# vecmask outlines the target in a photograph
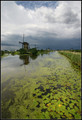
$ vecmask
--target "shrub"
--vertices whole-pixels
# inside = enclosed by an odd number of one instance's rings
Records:
[[[33,55],[37,55],[38,51],[36,48],[31,48],[33,49],[30,49],[31,54]]]

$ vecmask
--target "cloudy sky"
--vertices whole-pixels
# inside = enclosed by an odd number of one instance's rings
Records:
[[[21,44],[18,42],[23,40],[23,34],[25,35],[24,40],[30,44],[30,48],[31,46],[36,44],[39,48],[40,49],[44,49],[48,48],[55,49],[68,49],[72,48],[75,49],[79,49],[81,45],[81,1],[1,1],[1,49],[6,49],[10,50],[13,49],[17,49],[21,48]]]

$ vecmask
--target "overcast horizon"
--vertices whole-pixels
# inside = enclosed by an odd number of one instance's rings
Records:
[[[19,49],[23,46],[18,42],[21,41],[22,43],[23,39],[23,34],[25,35],[24,40],[24,41],[29,43],[31,48],[32,46],[36,44],[39,49],[44,49],[48,48],[56,50],[57,49],[72,49],[70,48],[76,49],[80,49],[81,47],[81,1],[1,1],[1,49],[3,50],[7,49],[8,50],[12,50]]]

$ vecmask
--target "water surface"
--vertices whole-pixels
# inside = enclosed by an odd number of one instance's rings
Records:
[[[61,55],[57,52],[53,52],[49,54],[44,54],[42,57],[41,55],[37,57],[21,56],[17,55],[13,56],[10,55],[1,59],[1,82],[2,106],[2,118],[9,118],[18,119],[16,118],[23,119],[46,119],[55,118],[59,119],[63,118],[72,119],[80,119],[81,115],[81,74],[79,70],[74,69],[69,61],[65,56]]]

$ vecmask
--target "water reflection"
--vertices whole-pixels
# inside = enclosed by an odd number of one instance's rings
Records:
[[[19,58],[24,61],[23,62],[24,65],[28,65],[29,63],[29,56],[27,55],[20,55]]]
[[[32,55],[28,56],[30,55],[20,55],[19,57],[22,61],[23,59],[23,64],[21,65],[28,65],[30,62],[30,57],[33,61],[34,60],[39,56]]]
[[[33,61],[34,60],[39,56],[37,55],[30,55],[30,57]]]
[[[39,55],[44,56],[42,55],[46,54],[50,55],[50,53],[49,53],[45,52],[47,53],[43,53],[36,55],[31,55],[33,54],[27,55],[19,55],[19,57],[22,61],[23,59],[23,64],[21,65],[28,65],[30,62],[30,58],[33,60],[35,60]]]

